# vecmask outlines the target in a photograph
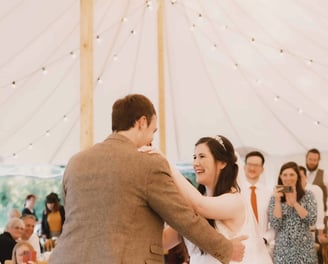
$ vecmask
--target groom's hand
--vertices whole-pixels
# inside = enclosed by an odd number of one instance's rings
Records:
[[[248,239],[248,236],[244,235],[237,237],[233,239],[231,239],[232,244],[233,248],[232,255],[232,261],[241,262],[244,256],[245,249],[245,245],[241,242],[244,240]]]

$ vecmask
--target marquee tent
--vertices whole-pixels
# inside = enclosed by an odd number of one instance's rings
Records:
[[[302,163],[307,149],[315,147],[328,154],[328,28],[328,1],[282,0],[164,0],[164,43],[166,154],[172,161],[191,161],[195,141],[201,136],[221,134],[228,137],[242,156],[247,150],[256,149],[263,151],[268,158],[283,160],[297,157]],[[29,0],[0,0],[0,7],[0,163],[5,164],[65,164],[69,158],[80,149],[79,103],[80,71],[80,2],[76,0]],[[118,98],[130,93],[141,93],[151,98],[158,110],[157,8],[159,2],[152,0],[94,0],[94,143],[101,141],[111,132],[111,105]],[[157,134],[154,144],[158,144],[159,140]]]

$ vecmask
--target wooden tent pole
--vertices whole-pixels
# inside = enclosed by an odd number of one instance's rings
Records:
[[[83,150],[93,145],[93,0],[80,0],[80,149]]]
[[[165,120],[166,122],[165,107],[165,83],[164,52],[164,5],[163,0],[158,0],[157,28],[158,46],[158,88],[159,116],[159,132],[160,148],[163,153],[166,154],[166,127]]]

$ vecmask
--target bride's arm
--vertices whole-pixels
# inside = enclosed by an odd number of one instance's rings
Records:
[[[172,177],[179,191],[191,206],[197,211],[197,201],[201,199],[203,197],[201,193],[184,177],[176,167],[171,164],[168,165],[170,165],[170,169],[172,173]]]
[[[229,193],[214,197],[210,197],[204,196],[191,184],[188,181],[180,172],[176,167],[169,163],[173,179],[179,191],[196,212],[202,216],[206,218],[211,219],[222,220],[235,218],[243,209],[243,204],[239,196],[240,195],[234,195]],[[143,147],[138,150],[142,152],[155,153],[159,154],[165,158],[165,157],[159,150],[152,148],[147,147]]]
[[[195,211],[201,215],[206,218],[213,219],[221,220],[234,218],[237,212],[243,209],[243,205],[238,195],[229,194],[229,193],[214,197],[210,197],[204,196],[191,184],[188,181],[179,171],[178,169],[170,164],[170,168],[172,173],[172,177],[180,192],[184,197],[191,205]]]

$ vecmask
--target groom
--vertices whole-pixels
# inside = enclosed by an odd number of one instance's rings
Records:
[[[66,216],[63,231],[49,260],[49,264],[104,263],[163,263],[162,234],[164,221],[193,243],[219,260],[223,263],[228,263],[232,260],[240,261],[244,253],[244,247],[241,241],[246,237],[240,237],[230,241],[210,226],[206,220],[195,213],[186,203],[178,191],[172,179],[167,161],[159,155],[149,155],[145,153],[137,152],[139,147],[150,144],[157,129],[157,119],[154,107],[150,100],[143,95],[133,94],[118,100],[114,103],[112,110],[112,128],[113,132],[105,141],[77,154],[70,159],[63,177],[63,195],[65,204]]]

